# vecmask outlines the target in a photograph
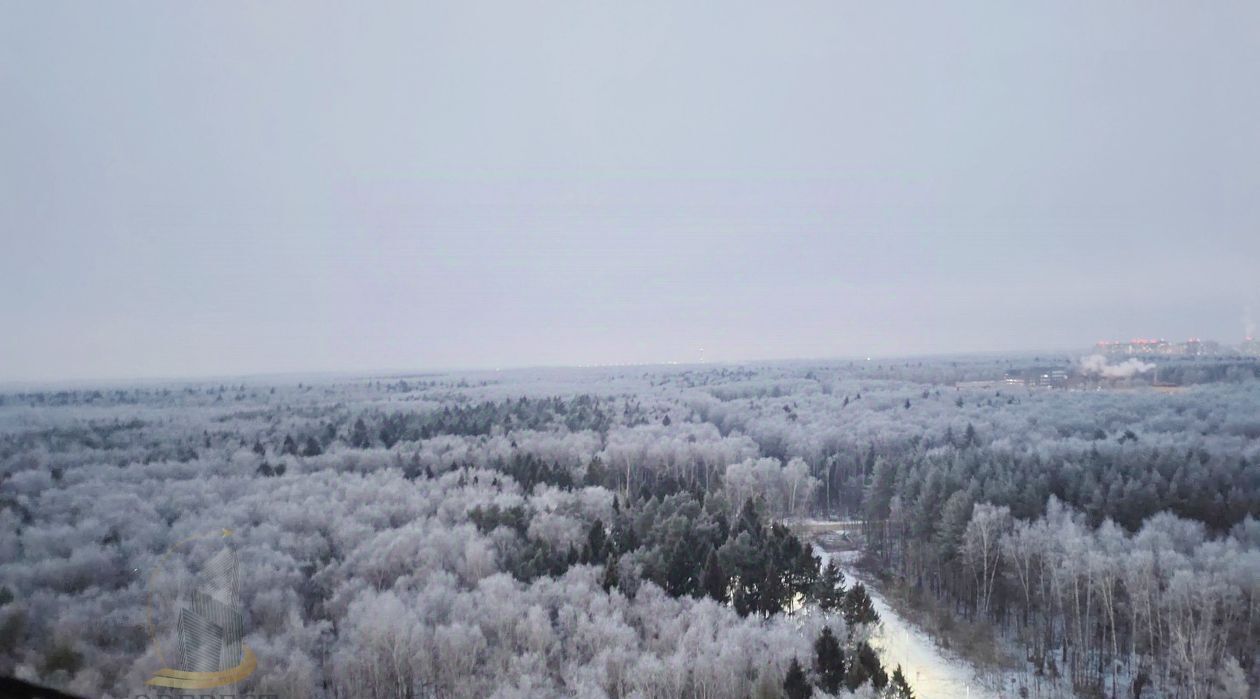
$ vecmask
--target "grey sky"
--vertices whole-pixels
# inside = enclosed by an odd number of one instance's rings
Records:
[[[1260,2],[841,2],[60,3],[3,1],[0,39],[0,380],[671,361],[730,360],[1084,346],[1101,337],[1240,338],[1247,306],[1260,313]]]

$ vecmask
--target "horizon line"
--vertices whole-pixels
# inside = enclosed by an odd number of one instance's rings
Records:
[[[888,354],[776,357],[730,360],[695,361],[660,360],[635,362],[579,363],[541,363],[495,366],[398,367],[371,369],[308,369],[251,371],[242,373],[162,374],[111,377],[107,376],[56,378],[0,378],[0,392],[21,392],[73,387],[77,390],[89,388],[129,386],[144,384],[200,384],[222,382],[258,383],[267,380],[278,380],[282,383],[302,383],[301,378],[322,379],[352,379],[356,380],[405,379],[410,376],[470,374],[543,370],[573,370],[635,368],[668,368],[723,367],[764,364],[817,362],[821,363],[935,359],[1035,355],[1039,353],[1077,355],[1086,355],[1094,345],[1074,347],[947,351],[900,354]]]

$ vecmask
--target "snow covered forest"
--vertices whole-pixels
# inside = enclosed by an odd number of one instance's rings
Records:
[[[0,672],[86,696],[133,697],[159,663],[146,628],[147,576],[172,544],[226,528],[240,557],[246,640],[260,661],[243,690],[289,697],[909,697],[909,682],[868,643],[876,618],[863,587],[847,583],[791,525],[809,519],[861,519],[867,566],[966,621],[992,625],[996,641],[1028,661],[1018,683],[1022,697],[1056,686],[1084,697],[1249,697],[1260,681],[1260,391],[1254,363],[1185,362],[1162,371],[1178,388],[1162,392],[1137,379],[1098,380],[1085,390],[970,385],[1030,366],[1075,367],[1069,358],[993,357],[932,360],[608,368],[162,384],[8,392],[0,395]]]

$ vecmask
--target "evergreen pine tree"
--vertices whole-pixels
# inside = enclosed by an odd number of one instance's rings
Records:
[[[866,642],[859,643],[849,661],[845,677],[845,685],[850,691],[854,691],[867,681],[871,682],[876,690],[881,690],[887,685],[888,677],[879,661],[878,656],[872,647]]]
[[[844,618],[850,627],[865,623],[869,624],[879,622],[879,617],[867,592],[861,583],[857,583],[845,594],[842,607]]]
[[[858,687],[867,682],[870,678],[864,665],[855,657],[847,665],[844,680],[845,687],[850,691],[856,691]]]
[[[916,699],[903,674],[900,664],[898,664],[891,677],[889,688],[889,699]]]
[[[367,448],[370,444],[370,439],[366,424],[360,416],[353,425],[350,441],[351,446],[355,448]]]
[[[592,563],[598,563],[604,560],[606,549],[606,536],[602,520],[596,519],[592,524],[588,534],[588,540],[586,546],[586,561]]]
[[[783,610],[787,603],[787,594],[788,590],[781,579],[779,572],[771,562],[766,569],[766,574],[760,588],[760,611],[767,618]]]
[[[757,598],[749,589],[746,585],[740,585],[734,588],[731,597],[732,605],[739,616],[746,617],[755,609]]]
[[[667,563],[665,587],[671,596],[679,597],[693,593],[694,581],[692,564],[685,543],[680,538],[671,549]]]
[[[705,594],[716,601],[724,603],[728,600],[728,580],[722,568],[716,551],[710,548],[703,573],[702,587]]]
[[[748,497],[741,508],[730,536],[735,536],[746,531],[755,541],[761,541],[764,537],[764,530],[756,504],[752,497]]]
[[[813,691],[798,660],[794,657],[791,662],[785,677],[783,688],[787,699],[807,699],[812,696]]]
[[[608,470],[604,465],[601,459],[597,456],[588,464],[584,479],[585,484],[589,486],[604,486],[608,480]],[[614,502],[614,511],[616,511],[616,505]]]
[[[619,582],[618,578],[617,563],[617,556],[608,556],[604,568],[601,584],[605,592],[609,592],[613,589],[618,587]]]
[[[846,591],[844,586],[846,578],[833,561],[829,561],[828,565],[824,567],[815,586],[814,598],[820,608],[826,611],[838,611],[842,606]]]
[[[862,642],[857,649],[858,661],[866,665],[869,674],[873,685],[876,689],[881,691],[887,687],[889,678],[880,661],[877,653],[867,642]]]
[[[820,688],[831,694],[836,694],[845,678],[845,667],[843,651],[838,640],[829,627],[824,627],[819,637],[814,643],[815,655],[815,670],[819,678],[818,683]]]

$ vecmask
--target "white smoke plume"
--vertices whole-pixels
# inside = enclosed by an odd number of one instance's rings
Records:
[[[1144,362],[1136,358],[1132,358],[1115,365],[1108,364],[1107,358],[1099,353],[1084,357],[1080,361],[1080,368],[1083,374],[1115,379],[1129,378],[1156,368],[1155,364]]]

